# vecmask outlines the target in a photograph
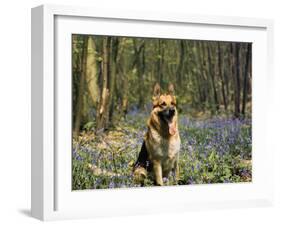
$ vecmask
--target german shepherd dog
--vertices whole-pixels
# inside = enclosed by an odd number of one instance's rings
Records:
[[[153,98],[152,96],[153,109],[147,122],[148,127],[144,139],[138,158],[134,165],[134,170],[133,168],[135,182],[139,183],[143,185],[145,179],[149,176],[153,179],[155,185],[163,186],[163,177],[167,178],[172,171],[175,181],[177,182],[179,178],[179,172],[178,163],[180,147],[181,143],[178,128],[178,115],[176,107],[176,100],[174,92],[174,86],[169,83],[168,92],[161,94],[161,86],[157,83],[154,87]]]

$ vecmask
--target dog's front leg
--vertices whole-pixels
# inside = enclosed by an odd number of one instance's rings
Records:
[[[173,171],[175,172],[173,172],[174,178],[174,180],[176,184],[177,184],[180,178],[179,173],[179,166],[177,162],[175,163],[175,167]]]
[[[155,179],[156,185],[162,186],[163,184],[162,173],[162,169],[161,162],[158,160],[154,160],[153,163],[153,168],[155,176]]]
[[[175,183],[178,184],[178,182],[180,179],[179,171],[178,156],[177,157],[174,163],[174,168],[173,166],[172,172],[173,178]]]

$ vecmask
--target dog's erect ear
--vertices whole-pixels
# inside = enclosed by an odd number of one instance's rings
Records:
[[[159,83],[156,83],[153,90],[153,98],[152,96],[153,107],[157,106],[160,95],[161,89]]]
[[[161,89],[159,83],[156,83],[153,90],[153,97],[159,97],[160,95]]]
[[[174,96],[175,94],[174,86],[171,82],[168,87],[168,94]]]

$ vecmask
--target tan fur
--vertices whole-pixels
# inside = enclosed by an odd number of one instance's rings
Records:
[[[175,107],[176,102],[176,98],[173,94],[173,87],[169,86],[168,94],[164,94],[160,95],[160,86],[156,85],[154,89],[154,93],[153,102],[154,107],[151,113],[147,123],[148,129],[144,139],[146,146],[149,160],[153,163],[153,176],[155,181],[157,185],[163,185],[163,177],[168,177],[170,172],[173,171],[177,181],[178,179],[178,163],[180,147],[181,142],[178,130],[178,114],[176,108],[175,109],[175,114],[172,120],[172,124],[176,132],[172,136],[169,132],[169,126],[163,122],[159,117],[158,113],[165,108]],[[163,102],[165,104],[163,107]]]

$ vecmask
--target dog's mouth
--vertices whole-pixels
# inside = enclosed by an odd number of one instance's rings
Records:
[[[173,122],[168,122],[169,132],[170,135],[172,135],[176,134],[176,123],[172,121]]]
[[[169,133],[170,135],[174,135],[176,132],[176,124],[173,119],[173,118],[175,115],[175,109],[173,108],[169,109],[166,109],[160,112],[159,113],[160,119],[165,122],[168,126]]]

